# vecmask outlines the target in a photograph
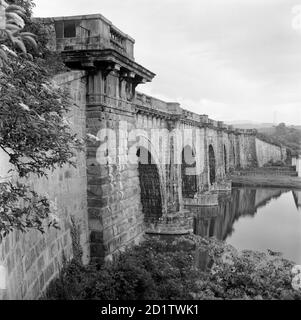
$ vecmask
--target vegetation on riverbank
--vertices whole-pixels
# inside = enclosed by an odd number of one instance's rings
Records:
[[[148,239],[140,245],[127,250],[116,258],[102,266],[98,265],[83,266],[77,259],[65,265],[62,270],[59,278],[52,282],[44,298],[49,299],[94,299],[105,300],[110,299],[119,300],[156,299],[261,299],[301,299],[301,291],[292,287],[294,263],[284,259],[275,253],[266,254],[252,251],[239,252],[231,246],[212,238],[207,239],[194,235],[187,235],[170,242],[162,241],[156,238]]]

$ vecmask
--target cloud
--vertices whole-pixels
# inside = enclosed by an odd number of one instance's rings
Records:
[[[38,0],[35,12],[35,16],[53,16],[95,13],[101,13],[121,29],[136,39],[135,56],[137,61],[157,74],[153,82],[137,89],[147,93],[151,93],[159,98],[164,96],[169,100],[182,102],[184,107],[192,111],[206,113],[212,118],[219,118],[232,120],[247,119],[257,121],[272,122],[276,110],[287,123],[301,124],[299,108],[301,97],[301,31],[292,28],[293,14],[292,8],[301,3],[297,0],[204,0],[200,1],[190,0],[101,0],[86,0],[84,4],[80,0],[55,1]]]

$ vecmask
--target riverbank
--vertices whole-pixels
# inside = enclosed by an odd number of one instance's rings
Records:
[[[301,177],[295,177],[284,175],[278,175],[270,174],[267,172],[263,174],[255,174],[249,175],[247,174],[241,175],[238,173],[231,175],[230,179],[232,180],[232,186],[241,187],[241,186],[264,187],[269,187],[289,189],[301,189]]]

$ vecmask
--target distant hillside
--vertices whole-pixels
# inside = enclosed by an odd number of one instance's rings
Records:
[[[283,123],[278,125],[270,128],[264,128],[258,129],[257,128],[258,132],[257,136],[262,139],[272,143],[281,144],[285,146],[291,150],[292,154],[301,154],[301,128],[298,126],[287,126]]]
[[[231,122],[227,122],[227,124],[231,125],[235,128],[246,129],[256,129],[269,128],[273,127],[273,124],[271,123],[260,123],[244,121],[233,121]]]

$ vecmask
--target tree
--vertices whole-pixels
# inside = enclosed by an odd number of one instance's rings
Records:
[[[55,86],[51,80],[51,74],[46,66],[45,60],[39,56],[29,56],[22,46],[18,47],[18,42],[12,40],[5,29],[6,39],[4,50],[10,53],[2,58],[5,62],[0,67],[0,149],[7,154],[15,175],[23,180],[22,184],[20,181],[15,183],[6,181],[0,184],[0,238],[6,235],[14,229],[25,231],[29,229],[37,229],[43,232],[45,218],[51,225],[56,226],[56,221],[48,219],[51,213],[48,199],[29,188],[24,181],[32,175],[47,176],[47,170],[53,170],[66,164],[74,165],[74,150],[82,147],[82,143],[70,130],[68,122],[64,117],[71,105],[67,92]],[[31,1],[19,1],[13,1],[29,5],[26,9],[18,9],[20,14],[26,12],[30,15]],[[27,38],[21,37],[22,29],[19,28],[17,33],[13,32],[12,36],[22,40]],[[30,19],[27,15],[26,20]]]
[[[36,43],[34,39],[34,34],[27,32],[21,32],[25,26],[25,22],[23,17],[26,17],[26,10],[20,6],[14,5],[9,4],[3,0],[0,0],[0,68],[8,59],[8,54],[16,56],[14,49],[20,50],[24,54],[28,53],[27,52],[25,44],[29,44],[33,47],[36,47]],[[10,45],[13,48],[9,48]]]

